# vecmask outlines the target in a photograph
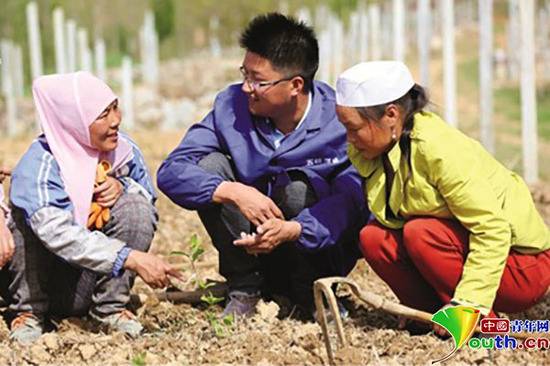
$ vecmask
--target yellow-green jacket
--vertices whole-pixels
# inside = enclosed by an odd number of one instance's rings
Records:
[[[386,219],[385,175],[381,159],[365,160],[353,146],[349,145],[348,152],[351,161],[362,176],[366,178],[366,194],[369,207],[372,213],[380,223],[389,228],[400,229],[406,220],[415,216],[426,216],[458,219],[470,233],[469,251],[460,280],[454,294],[454,299],[465,304],[477,306],[485,313],[492,307],[510,248],[522,253],[538,253],[550,248],[550,232],[535,207],[527,186],[517,174],[508,170],[490,155],[477,141],[466,136],[456,129],[451,127],[433,113],[418,113],[415,117],[414,126],[411,132],[411,174],[406,182],[409,167],[397,143],[388,154],[390,162],[396,172],[388,205],[398,219]]]

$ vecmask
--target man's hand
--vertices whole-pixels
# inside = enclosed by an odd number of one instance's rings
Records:
[[[94,188],[95,201],[102,207],[108,208],[112,208],[116,202],[120,197],[123,193],[123,188],[122,184],[118,179],[108,176],[106,180],[98,186]]]
[[[2,183],[5,178],[11,175],[11,169],[5,166],[1,166],[3,167],[0,167],[0,184]]]
[[[14,243],[13,238],[10,231],[6,225],[4,216],[2,211],[0,209],[0,268],[2,268],[12,257],[14,253]]]
[[[224,203],[228,202],[236,205],[244,216],[255,226],[259,226],[268,220],[277,218],[284,219],[282,212],[271,199],[254,188],[237,182],[222,182],[217,188],[213,195],[214,202],[220,203]]]
[[[170,276],[183,280],[183,276],[180,271],[157,256],[152,254],[147,253],[136,250],[131,250],[124,264],[124,268],[127,269],[132,270],[145,281],[144,282],[153,288],[162,288],[167,287],[170,283]]]
[[[244,247],[248,254],[262,254],[269,253],[282,243],[294,241],[298,239],[302,230],[300,223],[293,221],[287,221],[279,219],[270,219],[263,224],[257,227],[257,235],[246,235],[239,239],[234,241],[234,245]]]

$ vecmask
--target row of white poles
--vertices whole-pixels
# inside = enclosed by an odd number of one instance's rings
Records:
[[[389,57],[400,60],[405,60],[407,47],[406,36],[406,0],[392,0],[392,21],[387,23],[388,11],[382,13],[380,5],[376,3],[367,6],[363,3],[350,17],[350,31],[346,34],[343,22],[325,7],[319,7],[315,17],[320,44],[320,59],[319,78],[334,83],[334,77],[344,69],[347,64],[368,59],[374,60]],[[430,0],[417,0],[417,40],[420,75],[420,83],[429,86],[430,46],[433,32],[431,26],[438,17],[442,36],[444,117],[453,127],[458,125],[456,106],[455,17],[453,0],[438,1],[440,16],[433,18]],[[517,41],[521,57],[522,130],[524,151],[523,160],[526,179],[531,182],[538,178],[536,154],[537,150],[535,81],[534,72],[534,0],[510,0],[510,24],[519,24],[521,31]],[[102,38],[95,38],[93,53],[90,49],[87,30],[78,27],[73,19],[66,20],[62,8],[56,8],[53,14],[56,72],[70,72],[78,69],[94,71],[98,77],[106,80],[106,48]],[[492,127],[493,49],[492,0],[478,0],[478,9],[480,44],[480,139],[490,152],[494,152],[495,145]],[[6,96],[7,114],[7,132],[12,135],[16,130],[15,98],[22,95],[22,70],[21,49],[5,40],[2,44],[2,59],[7,61],[2,64],[2,92]],[[158,41],[153,13],[147,10],[139,35],[141,56],[141,72],[143,80],[152,88],[157,88],[159,75]],[[30,2],[26,7],[31,76],[34,78],[43,74],[38,8],[35,2]],[[125,57],[122,64],[121,75],[122,92],[126,127],[134,127],[133,106],[133,74],[131,58]],[[305,7],[297,15],[305,21],[311,23],[313,18]],[[394,45],[389,52],[381,47],[385,44]],[[209,27],[217,29],[216,20]],[[381,27],[382,22],[393,27]],[[214,45],[211,52],[218,46]]]
[[[383,39],[388,39],[387,28],[380,28],[381,10],[379,4],[370,4],[366,10],[362,4],[355,13],[350,14],[349,31],[346,35],[342,22],[325,8],[318,8],[315,24],[319,33],[320,55],[319,78],[333,84],[335,76],[347,66],[360,61],[381,59],[387,57],[381,47]],[[517,47],[514,51],[521,66],[521,84],[522,108],[523,166],[526,180],[531,183],[538,179],[535,78],[534,15],[535,0],[510,0],[510,24],[517,24],[517,29],[521,30],[517,36]],[[480,129],[480,141],[491,153],[495,153],[495,137],[493,127],[493,63],[495,56],[493,45],[493,0],[479,0],[477,12],[479,21]],[[441,0],[438,5],[442,42],[444,119],[453,126],[458,127],[457,106],[457,90],[455,48],[455,4],[453,0]],[[416,19],[420,82],[424,86],[430,86],[430,55],[432,35],[432,12],[430,0],[417,0],[417,15]],[[393,59],[404,60],[406,51],[405,20],[405,0],[392,0],[393,26],[392,31]],[[307,10],[300,10],[297,17],[311,24],[311,17]],[[542,35],[550,35],[549,26],[541,23]],[[550,5],[546,5],[548,9],[543,9],[541,17],[550,12]],[[547,52],[550,59],[550,51],[543,48],[542,52]],[[466,18],[473,18],[475,14],[469,14]],[[345,66],[343,55],[347,57]],[[508,60],[513,66],[514,60]]]
[[[53,22],[55,67],[56,73],[73,72],[79,70],[90,71],[100,78],[107,81],[106,48],[104,40],[99,37],[95,37],[93,53],[89,46],[88,31],[83,28],[78,28],[76,22],[71,19],[66,20],[63,9],[58,7],[52,13]],[[11,137],[18,132],[16,104],[17,98],[22,97],[24,85],[23,76],[23,62],[21,48],[8,40],[2,40],[1,44],[2,74],[2,93],[6,101],[6,134]],[[149,87],[156,89],[158,85],[159,73],[158,38],[155,28],[154,14],[149,9],[145,14],[143,24],[140,30],[141,71],[143,79]],[[35,79],[43,74],[43,66],[38,7],[36,2],[28,2],[26,9],[27,28],[28,38],[31,78]],[[129,129],[134,128],[133,97],[133,77],[134,73],[131,59],[125,55],[122,62],[121,73],[122,102],[125,112],[125,126]]]

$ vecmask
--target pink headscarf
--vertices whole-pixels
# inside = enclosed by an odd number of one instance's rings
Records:
[[[65,185],[65,189],[74,206],[74,215],[76,223],[86,226],[91,204],[97,166],[101,152],[91,145],[89,127],[99,116],[117,97],[109,87],[102,81],[88,72],[79,71],[74,73],[48,75],[37,78],[33,83],[33,93],[35,104],[43,131],[53,155],[61,170],[61,177]],[[105,157],[111,164],[114,170],[128,162],[133,157],[131,145],[123,138],[119,138],[117,148]]]

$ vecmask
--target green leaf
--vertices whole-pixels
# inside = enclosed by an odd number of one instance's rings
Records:
[[[227,326],[232,327],[234,324],[234,316],[233,314],[229,314],[222,318],[223,324]]]
[[[191,235],[190,242],[190,254],[189,256],[192,262],[196,261],[205,251],[202,247],[199,239],[196,233],[195,233]]]
[[[211,282],[204,281],[200,280],[199,282],[198,280],[198,287],[203,290],[205,290],[213,286],[215,286],[215,283]]]
[[[131,365],[134,366],[145,366],[146,364],[145,357],[146,359],[146,353],[144,352],[143,352],[136,354],[131,360]]]
[[[225,299],[222,297],[216,297],[209,292],[208,295],[202,295],[200,299],[209,305],[213,305],[223,301]]]

